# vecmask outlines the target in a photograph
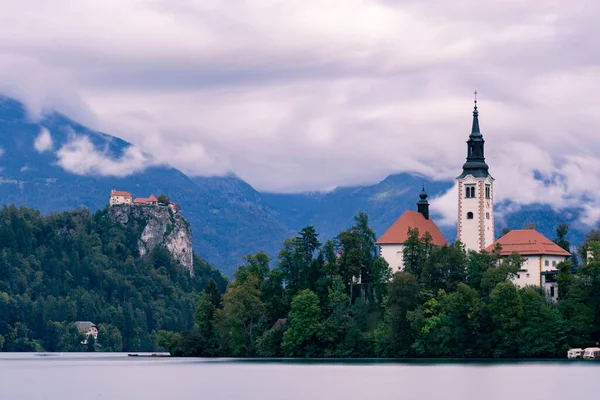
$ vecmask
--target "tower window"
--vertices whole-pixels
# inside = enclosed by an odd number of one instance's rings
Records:
[[[473,185],[467,185],[466,188],[466,198],[475,198],[475,186]]]
[[[486,184],[485,187],[485,193],[486,199],[490,199],[491,197],[491,188],[489,184]]]
[[[488,212],[486,212],[486,219],[488,219],[489,221],[490,217],[490,213]]]
[[[473,219],[473,214],[472,212],[468,212],[467,215],[467,219]]]

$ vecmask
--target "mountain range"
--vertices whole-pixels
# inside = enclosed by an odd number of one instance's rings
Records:
[[[338,188],[332,191],[290,194],[260,193],[247,183],[233,175],[218,177],[191,177],[170,166],[152,166],[124,176],[104,175],[88,165],[88,160],[67,160],[64,149],[73,149],[76,145],[110,160],[117,161],[127,158],[134,147],[121,139],[89,129],[65,116],[54,112],[45,113],[39,120],[30,120],[23,104],[10,98],[0,97],[0,203],[31,206],[47,213],[85,207],[95,210],[106,207],[111,189],[126,190],[138,198],[163,193],[182,207],[182,213],[192,226],[194,250],[213,265],[230,276],[240,264],[244,255],[262,250],[274,258],[283,240],[293,235],[306,225],[314,225],[323,241],[334,236],[353,223],[353,217],[360,212],[366,212],[377,235],[381,235],[406,209],[414,209],[422,184],[426,185],[430,198],[440,195],[453,185],[451,181],[435,181],[407,173],[392,175],[374,185]],[[574,209],[556,211],[548,206],[534,204],[503,215],[497,226],[497,232],[505,226],[516,230],[533,221],[540,232],[552,239],[558,222],[572,223],[578,219],[580,210]],[[574,224],[568,239],[575,245],[582,241],[587,228]],[[442,231],[449,241],[454,241],[457,228],[441,226]],[[46,130],[50,138],[42,141],[39,136]]]

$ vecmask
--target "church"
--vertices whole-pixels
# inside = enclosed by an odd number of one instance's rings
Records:
[[[570,257],[569,253],[538,232],[532,229],[511,231],[496,241],[494,231],[494,179],[489,172],[489,167],[485,160],[484,146],[485,142],[480,130],[477,102],[475,98],[471,131],[467,143],[467,156],[460,175],[456,178],[458,188],[457,209],[458,213],[457,226],[457,238],[465,247],[467,251],[491,251],[499,244],[501,248],[500,257],[507,257],[516,252],[523,257],[524,263],[513,282],[518,286],[533,285],[544,288],[549,298],[553,300],[557,299],[557,289],[554,277],[557,271],[556,265]],[[434,246],[443,246],[448,244],[442,233],[430,216],[427,197],[424,186],[417,202],[417,211],[408,210],[403,213],[377,241],[381,255],[387,262],[394,273],[403,270],[403,252],[410,228],[418,228],[421,237],[425,232],[429,232]]]

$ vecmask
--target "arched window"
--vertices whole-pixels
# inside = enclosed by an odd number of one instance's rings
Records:
[[[467,219],[473,219],[473,214],[472,212],[468,212],[467,215]]]
[[[468,185],[466,186],[465,197],[468,198],[475,198],[475,185]]]

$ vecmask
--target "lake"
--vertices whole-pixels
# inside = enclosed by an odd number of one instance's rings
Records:
[[[600,361],[478,362],[432,362],[418,361],[374,362],[356,360],[312,362],[216,359],[195,359],[128,357],[124,354],[74,354],[67,353],[45,356],[30,354],[16,354],[0,353],[0,400],[55,400],[108,399],[112,400],[193,399],[216,399],[259,400],[270,399],[385,400],[389,399],[506,400],[598,399],[600,395],[597,387],[600,374]]]

